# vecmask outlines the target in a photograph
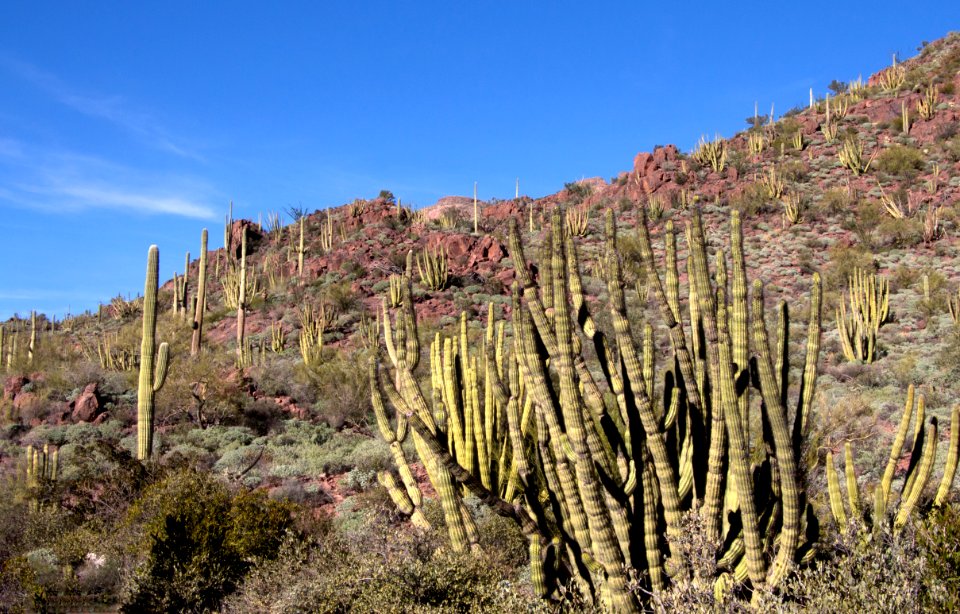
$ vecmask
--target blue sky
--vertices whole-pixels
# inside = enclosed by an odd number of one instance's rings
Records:
[[[0,9],[0,320],[32,308],[59,315],[96,308],[98,301],[142,291],[147,246],[160,245],[162,277],[181,269],[185,250],[197,254],[201,227],[209,227],[212,247],[222,244],[222,219],[232,199],[236,218],[292,207],[324,208],[390,189],[405,202],[423,207],[448,194],[469,194],[477,180],[481,198],[512,198],[517,176],[524,195],[543,196],[580,177],[611,176],[629,168],[636,153],[670,141],[688,150],[702,134],[730,134],[744,127],[756,101],[764,112],[773,102],[778,113],[806,102],[810,86],[822,95],[831,79],[848,80],[884,67],[894,52],[911,57],[920,41],[938,38],[960,25],[960,3],[858,3],[711,3],[707,9],[689,3],[575,2],[56,2],[5,0]]]

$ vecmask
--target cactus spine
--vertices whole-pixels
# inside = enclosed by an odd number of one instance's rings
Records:
[[[191,356],[196,356],[201,352],[203,320],[206,298],[206,273],[208,246],[208,233],[207,229],[203,229],[201,235],[201,247],[198,276],[196,301],[192,326],[193,333],[191,344]]]
[[[156,347],[157,292],[159,269],[159,255],[157,245],[152,245],[149,249],[144,292],[143,311],[143,326],[138,391],[138,438],[137,459],[143,461],[148,460],[152,452],[153,438],[154,406],[155,395],[164,385],[169,360],[167,343],[165,342]]]

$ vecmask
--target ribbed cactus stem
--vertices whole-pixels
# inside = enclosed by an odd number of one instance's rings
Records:
[[[829,499],[831,511],[840,531],[845,530],[847,523],[847,518],[840,486],[839,478],[834,463],[832,451],[828,451],[826,459],[826,471],[827,475]]]
[[[939,506],[943,505],[952,486],[957,471],[958,463],[958,450],[960,450],[960,405],[955,405],[952,412],[951,419],[950,444],[946,463],[940,484],[934,500],[934,505]]]
[[[189,295],[189,277],[190,257],[190,253],[186,251],[185,258],[184,271],[181,289],[181,313],[184,319],[188,317],[190,304]]]
[[[914,400],[915,390],[913,384],[910,384],[907,392],[907,397],[903,414],[893,442],[887,464],[880,485],[887,503],[890,503],[891,486],[895,471],[900,458],[906,437],[914,411]]]
[[[203,229],[201,235],[201,247],[198,273],[196,302],[192,324],[193,331],[191,345],[191,356],[196,356],[201,352],[203,320],[205,308],[206,294],[206,275],[208,244],[208,229]]]
[[[138,391],[138,438],[137,459],[143,461],[148,460],[152,453],[153,441],[154,403],[155,395],[161,388],[165,380],[169,360],[167,343],[161,343],[158,350],[156,342],[157,293],[159,269],[159,253],[157,245],[149,247],[144,293],[143,310],[143,323]]]
[[[243,350],[244,344],[246,307],[246,265],[247,239],[246,228],[244,225],[241,235],[241,257],[238,294],[236,338],[237,338],[237,365],[241,367],[244,366]]]
[[[299,221],[299,240],[297,252],[298,255],[297,266],[298,277],[303,277],[304,255],[305,250],[304,245],[304,228],[305,218],[303,215]]]
[[[34,356],[36,348],[37,340],[36,311],[31,311],[31,330],[28,348],[28,365],[32,365],[34,360]]]
[[[800,538],[801,494],[786,407],[771,360],[764,315],[763,284],[758,280],[753,283],[753,344],[758,355],[756,361],[761,391],[773,440],[779,472],[779,481],[783,511],[783,525],[780,536],[779,553],[770,572],[769,583],[777,585],[792,565]],[[737,444],[731,439],[731,447],[736,448]],[[815,319],[818,314],[811,314]]]
[[[859,489],[857,481],[851,444],[848,440],[844,445],[846,482],[848,498],[851,514],[855,517],[860,517]]]
[[[925,434],[922,454],[919,464],[914,473],[916,477],[913,481],[909,490],[905,490],[901,504],[894,522],[894,529],[899,530],[906,524],[911,514],[918,503],[930,478],[936,454],[938,439],[937,419],[933,416]]]

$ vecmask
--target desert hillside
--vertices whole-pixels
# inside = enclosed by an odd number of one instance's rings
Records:
[[[191,252],[179,276],[159,281],[149,256],[144,296],[104,298],[99,311],[56,320],[39,313],[5,321],[0,330],[0,484],[0,611],[495,611],[745,611],[752,607],[770,611],[956,611],[960,520],[955,482],[960,423],[960,36],[953,34],[924,46],[917,56],[831,90],[778,117],[749,117],[748,128],[726,139],[708,133],[691,153],[670,144],[637,154],[627,171],[569,183],[548,197],[487,201],[451,195],[424,209],[408,209],[388,191],[326,210],[264,211],[258,220],[228,219],[223,231],[224,249]],[[159,244],[159,259],[182,261]]]

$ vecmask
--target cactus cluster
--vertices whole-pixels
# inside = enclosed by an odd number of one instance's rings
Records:
[[[783,177],[776,167],[771,165],[767,172],[754,179],[760,187],[764,196],[770,200],[779,200],[783,195],[785,187],[785,182]]]
[[[924,90],[917,102],[917,110],[920,117],[925,120],[929,120],[933,118],[936,112],[936,107],[938,103],[939,89],[937,85],[930,83]]]
[[[105,334],[102,339],[98,339],[96,348],[98,360],[102,369],[113,371],[131,371],[139,365],[137,357],[134,352],[126,348],[121,347],[117,347],[118,335],[115,334],[111,340],[111,336]]]
[[[445,249],[441,243],[435,249],[424,248],[421,253],[417,255],[416,262],[421,283],[430,290],[439,291],[447,287],[448,277],[447,255]],[[408,253],[408,270],[411,256]]]
[[[849,442],[845,443],[845,469],[847,496],[847,504],[844,503],[839,480],[831,452],[827,453],[826,470],[831,513],[835,521],[841,529],[845,529],[849,518],[861,525],[868,525],[877,530],[892,520],[894,531],[902,529],[923,498],[931,477],[938,446],[938,423],[936,417],[931,417],[928,425],[924,429],[925,413],[924,395],[916,395],[912,383],[908,389],[904,411],[891,448],[887,464],[879,484],[873,486],[873,509],[861,508],[859,487],[855,471],[853,453]],[[960,444],[960,405],[953,407],[947,458],[939,485],[932,501],[934,507],[945,503],[956,474]],[[899,495],[894,492],[893,479],[902,455],[911,422],[914,423],[913,440],[909,463]],[[896,511],[891,507],[897,503]]]
[[[849,361],[859,361],[871,364],[878,356],[877,345],[877,337],[880,327],[889,321],[889,282],[884,278],[857,268],[849,279],[846,300],[841,300],[836,311],[837,326],[844,357]]]
[[[59,448],[53,448],[48,444],[44,444],[41,449],[31,445],[27,445],[25,460],[25,475],[27,488],[37,489],[45,481],[51,482],[56,481],[59,467]]]
[[[320,363],[322,359],[324,339],[324,334],[333,321],[333,310],[326,304],[322,302],[317,309],[307,303],[296,310],[301,328],[298,341],[302,359],[305,365],[312,367]]]
[[[383,377],[375,365],[371,372],[375,408],[384,390],[395,411],[395,428],[383,410],[377,410],[382,432],[396,436],[404,423],[412,430],[415,446],[441,499],[454,548],[471,544],[469,515],[462,514],[461,490],[446,483],[451,477],[502,515],[514,518],[529,541],[533,581],[539,594],[548,597],[569,581],[614,611],[639,611],[641,606],[624,569],[633,568],[646,574],[648,589],[661,589],[674,577],[688,573],[680,548],[682,514],[698,502],[708,538],[721,548],[722,585],[733,577],[757,587],[777,584],[795,562],[811,555],[816,536],[799,481],[796,459],[812,401],[820,339],[820,281],[814,276],[806,354],[794,419],[788,419],[787,307],[781,303],[774,355],[769,348],[761,283],[755,282],[750,310],[739,216],[734,212],[731,235],[732,272],[727,274],[727,255],[719,250],[713,282],[699,212],[687,227],[690,320],[682,318],[676,242],[668,229],[665,283],[657,273],[645,216],[638,230],[643,259],[675,356],[656,386],[653,327],[644,324],[641,347],[634,346],[634,325],[628,317],[613,214],[608,211],[604,260],[613,336],[599,331],[583,297],[576,247],[557,208],[541,264],[539,286],[529,273],[516,224],[510,228],[510,253],[519,283],[514,285],[510,342],[490,313],[481,356],[471,348],[464,318],[458,336],[436,338],[430,353],[432,395],[424,395],[413,374],[419,358],[415,309],[404,300],[393,331],[383,330],[395,377]],[[751,390],[759,393],[764,429],[751,430]]]
[[[837,153],[841,165],[852,171],[855,177],[866,173],[880,152],[879,148],[875,149],[874,153],[868,158],[864,160],[864,154],[863,145],[856,137],[852,137],[845,140]]]
[[[573,236],[582,237],[586,235],[589,227],[589,208],[586,206],[581,206],[568,209],[565,214],[566,228],[567,232]]]
[[[725,140],[719,137],[715,137],[714,141],[707,141],[705,137],[701,137],[692,155],[697,162],[704,166],[709,166],[713,171],[718,173],[723,171],[726,165],[727,157],[727,145]]]

